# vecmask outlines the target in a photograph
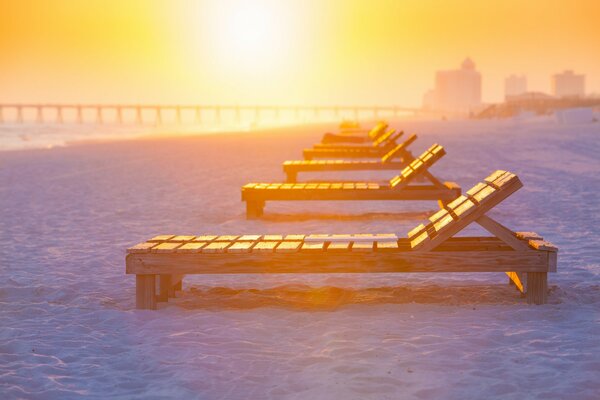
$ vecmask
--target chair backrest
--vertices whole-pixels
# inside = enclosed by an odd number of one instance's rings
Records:
[[[384,121],[380,121],[369,131],[368,135],[371,140],[375,140],[384,133],[387,128],[388,128],[388,124]]]
[[[438,144],[433,144],[430,148],[424,151],[421,155],[417,157],[406,167],[402,170],[400,174],[392,178],[389,183],[391,188],[400,188],[406,186],[407,184],[418,176],[424,173],[431,166],[445,154],[443,147]]]
[[[394,129],[390,129],[390,130],[386,132],[380,136],[375,140],[372,142],[373,147],[377,147],[383,144],[392,139],[396,134],[396,130]]]
[[[397,145],[391,150],[383,156],[381,157],[381,161],[383,162],[387,162],[391,161],[399,154],[403,153],[407,147],[417,139],[417,135],[413,133],[407,138],[404,142]]]
[[[516,175],[506,171],[498,170],[493,173],[482,182],[476,185],[468,191],[448,204],[430,217],[428,224],[420,224],[408,233],[412,249],[430,250],[459,232],[498,204],[521,187],[522,183]]]

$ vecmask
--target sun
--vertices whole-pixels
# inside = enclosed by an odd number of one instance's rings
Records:
[[[217,55],[224,63],[234,63],[245,68],[253,69],[266,67],[270,64],[277,63],[277,59],[284,56],[286,40],[290,37],[289,8],[285,7],[286,2],[266,0],[258,1],[221,1],[216,3],[213,11],[212,30],[211,38],[215,40],[213,45]]]

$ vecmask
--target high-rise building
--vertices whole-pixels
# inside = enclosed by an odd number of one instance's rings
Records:
[[[463,62],[460,69],[452,70],[437,71],[435,78],[435,89],[426,93],[423,100],[423,104],[425,108],[441,111],[446,111],[464,113],[469,112],[481,105],[481,74],[475,68],[474,62],[470,58],[466,58]]]
[[[504,88],[505,100],[509,99],[509,98],[521,95],[527,92],[527,77],[524,75],[519,76],[515,75],[511,75],[505,79],[504,84]]]
[[[581,74],[576,74],[571,70],[566,70],[562,73],[553,75],[551,78],[551,86],[552,94],[557,97],[585,97],[585,75]]]

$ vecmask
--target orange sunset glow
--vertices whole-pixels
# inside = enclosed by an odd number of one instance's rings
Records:
[[[600,60],[600,0],[0,0],[0,400],[156,399],[177,400],[411,400],[600,399]]]
[[[512,73],[527,73],[532,90],[549,91],[549,75],[564,69],[573,69],[588,74],[587,86],[591,92],[600,92],[600,61],[596,40],[600,35],[600,3],[596,1],[451,1],[278,1],[274,0],[172,1],[149,1],[5,0],[1,2],[0,25],[0,101],[161,102],[229,104],[393,104],[419,107],[424,92],[431,87],[435,70],[457,66],[466,55],[475,60],[483,76],[483,101],[502,100],[502,79]]]

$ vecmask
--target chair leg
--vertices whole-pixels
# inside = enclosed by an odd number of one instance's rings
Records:
[[[145,309],[156,310],[156,282],[155,275],[139,274],[141,275],[136,275],[136,309]]]
[[[175,292],[177,291],[181,291],[182,289],[182,283],[184,275],[171,275],[171,284],[168,291],[168,297],[170,298],[174,298],[175,296]]]
[[[265,202],[263,201],[247,201],[246,207],[247,219],[255,219],[260,217],[263,215]]]
[[[170,275],[159,275],[159,289],[157,297],[157,301],[160,302],[167,302],[169,297],[169,292],[171,288],[172,284],[172,276]]]
[[[547,273],[545,272],[527,272],[527,303],[539,305],[547,303],[547,290],[548,292]]]
[[[295,171],[288,171],[287,174],[286,182],[289,183],[296,183],[297,181],[297,172]]]

